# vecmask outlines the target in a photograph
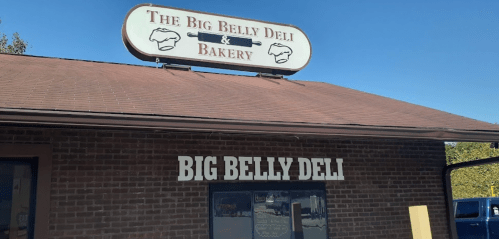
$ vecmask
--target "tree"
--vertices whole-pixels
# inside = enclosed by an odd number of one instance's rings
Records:
[[[0,32],[1,37],[0,40],[0,53],[22,54],[25,52],[28,46],[28,42],[27,42],[20,38],[19,34],[16,31],[13,35],[12,39],[12,43],[8,45],[8,39],[6,35]],[[1,25],[1,21],[0,19],[0,23]]]
[[[451,180],[453,195],[454,199],[462,198],[485,197],[491,196],[491,186],[497,186],[497,190],[493,193],[499,192],[499,164],[492,164],[488,165],[477,166],[453,170],[451,174]],[[458,163],[482,159],[499,156],[499,149],[491,148],[491,143],[461,142],[454,144],[446,144],[446,159],[448,165]]]

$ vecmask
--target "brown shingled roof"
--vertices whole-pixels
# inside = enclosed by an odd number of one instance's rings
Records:
[[[162,117],[179,121],[190,120],[225,123],[236,122],[240,125],[285,125],[290,129],[298,125],[313,127],[320,134],[322,128],[347,128],[341,135],[349,135],[348,129],[354,127],[358,129],[376,128],[385,130],[431,131],[437,135],[429,138],[449,139],[453,137],[436,137],[443,132],[460,132],[483,135],[497,139],[499,135],[499,126],[412,104],[325,83],[207,73],[118,64],[15,55],[0,54],[0,110],[10,117],[0,117],[2,122],[15,122],[14,115],[56,117],[66,117],[67,121],[59,119],[51,123],[69,123],[71,119],[88,117],[104,119],[116,119],[123,117],[139,118],[143,121],[150,117],[160,121]]]

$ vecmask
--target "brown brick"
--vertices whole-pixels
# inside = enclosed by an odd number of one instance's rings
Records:
[[[90,129],[63,129],[27,128],[6,126],[0,128],[0,143],[41,143],[53,145],[53,166],[51,186],[51,208],[49,224],[51,238],[61,239],[66,238],[207,238],[209,233],[208,184],[213,183],[223,183],[223,160],[218,160],[220,181],[208,182],[177,182],[178,170],[177,155],[192,155],[282,157],[315,157],[344,158],[345,181],[331,181],[326,183],[328,214],[328,232],[330,237],[342,239],[357,238],[412,238],[407,207],[414,205],[428,205],[433,238],[448,238],[446,216],[441,177],[441,172],[445,164],[444,143],[425,140],[360,139],[299,137],[235,135],[192,133]],[[290,169],[292,181],[297,179],[298,167]],[[276,170],[280,170],[280,165],[275,163]]]

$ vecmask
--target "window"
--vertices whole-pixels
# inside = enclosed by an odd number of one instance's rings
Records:
[[[23,239],[33,238],[34,230],[36,191],[37,166],[38,158],[0,158],[0,239],[16,238]]]
[[[479,216],[479,201],[469,201],[467,202],[457,202],[455,216],[455,218],[475,218]]]
[[[210,185],[210,228],[211,238],[236,238],[253,239],[276,238],[311,238],[318,239],[327,238],[327,217],[325,188],[323,183],[298,183],[247,183],[239,184],[231,183]]]
[[[248,192],[218,192],[213,195],[213,222],[213,225],[216,225],[217,230],[214,231],[214,238],[251,238],[252,219],[251,204],[251,194]]]
[[[499,204],[491,204],[491,208],[490,206],[491,212],[491,217],[499,217]]]

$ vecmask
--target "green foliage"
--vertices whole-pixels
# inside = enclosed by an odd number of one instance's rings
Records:
[[[28,46],[28,42],[22,40],[17,32],[13,34],[12,40],[12,44],[8,44],[8,39],[6,35],[0,32],[0,37],[1,35],[0,42],[0,53],[22,54],[25,52]],[[1,21],[0,19],[0,23],[1,25]]]
[[[494,194],[499,195],[499,163],[454,170],[451,174],[451,179],[453,195],[454,199],[462,198],[485,197],[491,197],[491,186],[497,186],[494,190]],[[460,142],[453,145],[446,145],[446,159],[448,165],[458,163],[482,159],[499,156],[499,149],[490,148],[490,143]]]

